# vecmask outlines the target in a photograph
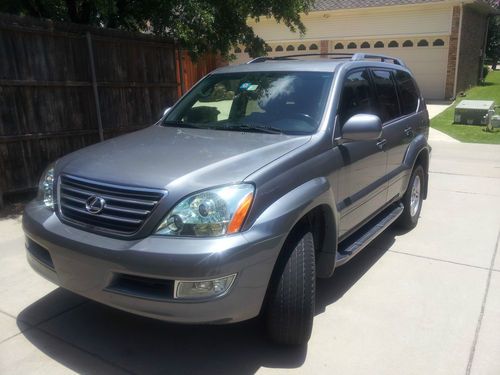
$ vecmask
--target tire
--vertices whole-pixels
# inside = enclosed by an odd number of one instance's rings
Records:
[[[424,171],[422,166],[418,164],[414,169],[411,176],[408,187],[401,201],[403,204],[404,208],[403,212],[398,219],[397,224],[401,229],[411,230],[417,225],[422,207],[423,200],[422,196],[424,185]]]
[[[287,241],[284,248],[285,254],[290,254],[279,279],[272,290],[267,303],[265,317],[268,335],[273,342],[284,345],[302,345],[307,343],[311,334],[315,308],[315,284],[316,280],[314,243],[312,234],[309,232],[302,235],[298,241]]]

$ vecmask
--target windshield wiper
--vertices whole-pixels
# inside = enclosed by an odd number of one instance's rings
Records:
[[[232,130],[253,131],[271,134],[283,134],[282,130],[278,128],[270,126],[262,125],[254,124],[256,125],[248,124],[237,124],[225,127],[225,129]]]

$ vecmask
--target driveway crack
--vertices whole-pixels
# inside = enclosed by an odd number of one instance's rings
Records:
[[[477,323],[473,342],[471,347],[467,366],[466,371],[466,375],[470,375],[474,358],[479,336],[483,319],[490,286],[491,282],[491,278],[500,241],[500,230],[499,230],[489,269],[487,279],[485,290],[483,298],[480,312]]]

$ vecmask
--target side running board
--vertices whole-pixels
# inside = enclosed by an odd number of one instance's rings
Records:
[[[396,205],[392,205],[376,216],[351,236],[339,244],[336,262],[336,266],[342,265],[346,263],[362,250],[396,220],[403,213],[403,205],[400,203]]]

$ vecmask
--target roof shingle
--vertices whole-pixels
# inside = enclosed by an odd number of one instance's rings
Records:
[[[377,7],[397,5],[419,4],[424,3],[438,2],[443,0],[316,0],[312,8],[312,11],[322,11],[340,9],[366,8],[371,7]]]

